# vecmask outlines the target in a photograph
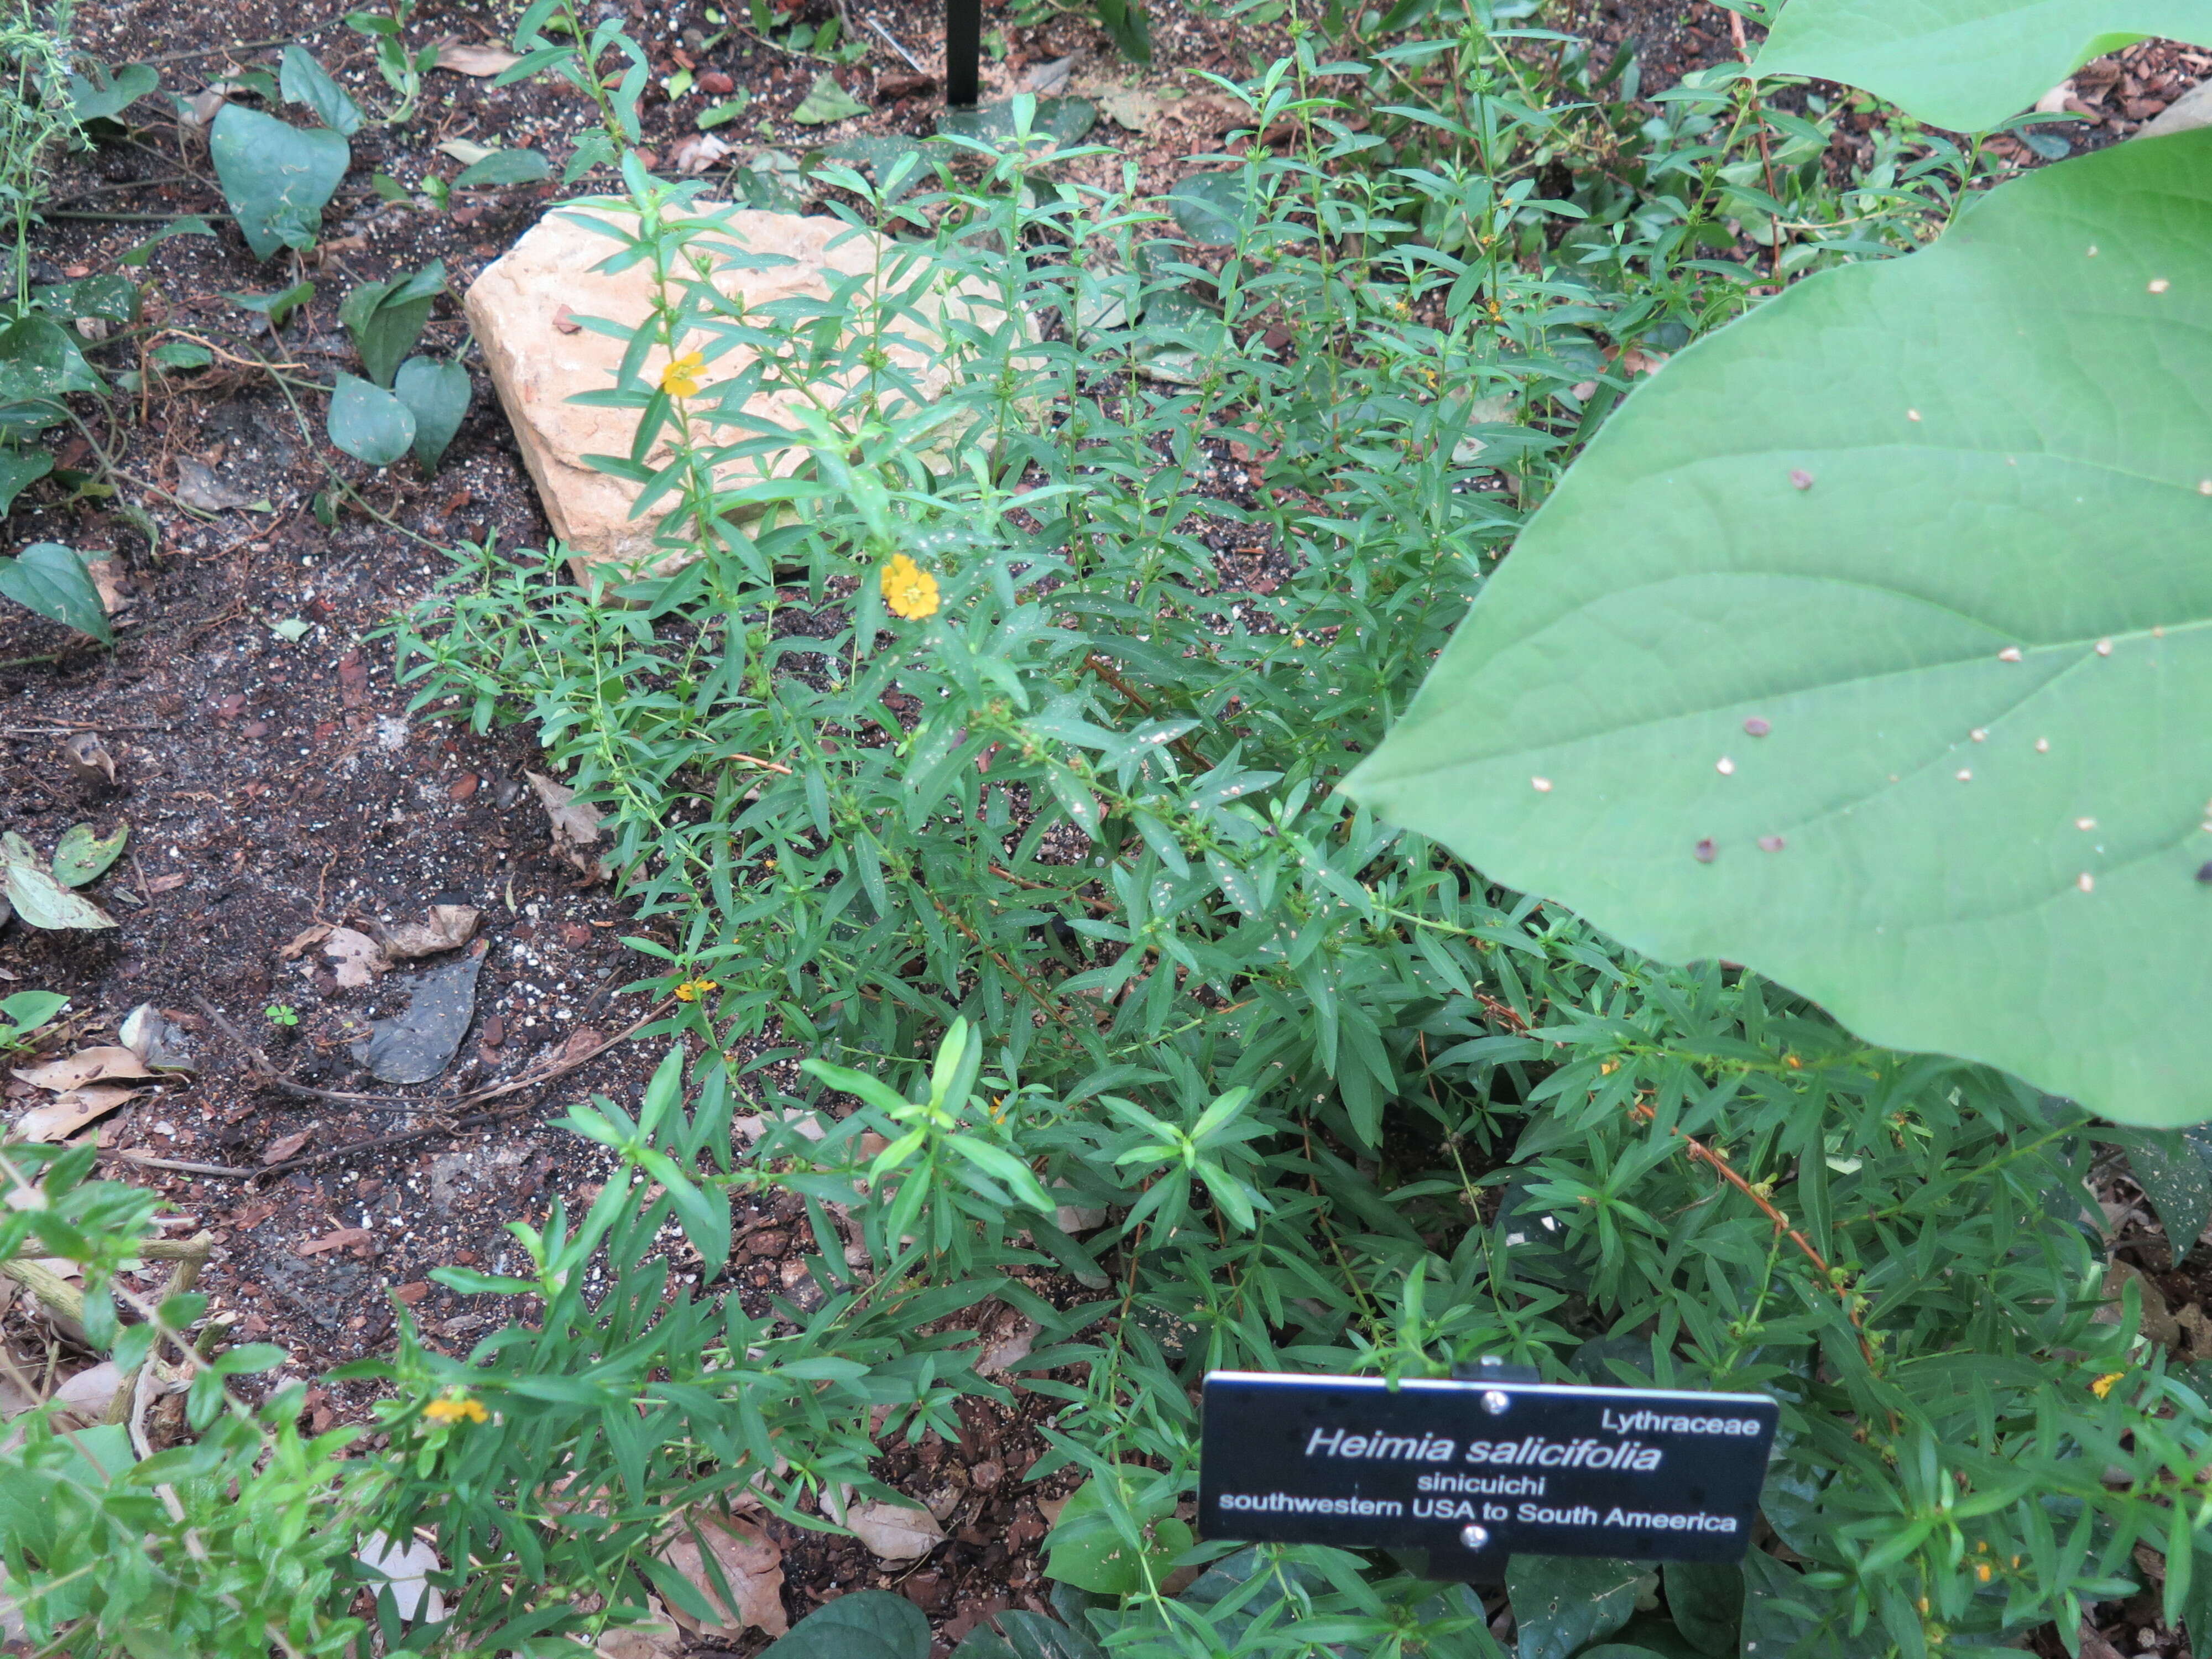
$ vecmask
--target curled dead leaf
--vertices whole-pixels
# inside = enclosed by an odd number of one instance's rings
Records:
[[[375,940],[353,928],[339,927],[331,929],[323,943],[323,951],[339,988],[352,988],[368,985],[387,965],[383,951]]]
[[[136,1096],[139,1091],[112,1085],[97,1085],[64,1091],[49,1103],[25,1112],[13,1126],[16,1139],[48,1145],[63,1140]]]
[[[663,1559],[696,1587],[723,1621],[720,1626],[700,1622],[672,1605],[670,1614],[686,1629],[712,1638],[731,1639],[747,1628],[757,1628],[771,1636],[786,1635],[789,1627],[781,1597],[784,1579],[781,1549],[758,1528],[731,1516],[695,1509],[661,1552]]]
[[[333,1250],[346,1249],[369,1242],[374,1234],[368,1228],[355,1227],[337,1230],[317,1239],[307,1241],[295,1246],[295,1253],[302,1256],[309,1256]]]
[[[906,1562],[920,1559],[944,1540],[945,1535],[936,1516],[924,1507],[882,1502],[849,1503],[850,1486],[839,1486],[832,1516],[849,1529],[872,1553],[885,1562]]]
[[[495,76],[520,60],[515,53],[497,46],[461,42],[457,37],[448,37],[435,43],[437,55],[432,68],[476,77]]]
[[[601,837],[602,814],[592,805],[574,802],[574,790],[537,772],[525,771],[525,778],[544,807],[550,823],[554,849],[560,856],[592,882],[606,879],[613,872],[604,859],[589,850]]]
[[[299,1154],[312,1138],[313,1130],[302,1130],[283,1137],[268,1146],[263,1155],[264,1164],[283,1162]]]
[[[307,950],[328,939],[334,929],[328,924],[318,924],[299,933],[277,952],[280,960],[295,960]]]
[[[456,904],[431,905],[423,922],[404,922],[390,927],[372,924],[385,956],[392,959],[421,957],[463,945],[474,933],[482,915],[475,907]]]
[[[79,782],[89,786],[103,783],[112,785],[117,780],[116,764],[96,732],[82,732],[70,734],[61,741],[59,748],[64,758]]]
[[[13,1071],[14,1076],[37,1087],[59,1091],[79,1089],[87,1085],[112,1079],[139,1079],[151,1076],[139,1055],[128,1048],[116,1046],[90,1048],[63,1059]]]

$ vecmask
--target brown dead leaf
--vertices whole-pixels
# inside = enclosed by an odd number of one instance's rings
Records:
[[[472,936],[480,921],[481,911],[468,905],[439,904],[429,907],[425,922],[406,922],[390,927],[373,924],[385,956],[393,959],[420,957],[460,946]]]
[[[116,764],[97,733],[84,732],[70,734],[59,745],[64,759],[82,783],[93,786],[103,781],[112,786],[117,780]]]
[[[687,176],[702,173],[720,162],[731,154],[732,147],[724,140],[710,133],[695,132],[678,141],[669,153],[668,161],[681,173]]]
[[[580,331],[582,325],[574,319],[567,304],[563,302],[557,308],[550,322],[556,331],[565,335],[573,335]]]
[[[340,927],[331,929],[322,946],[338,987],[349,988],[366,986],[387,966],[383,951],[375,940],[354,929]]]
[[[609,1630],[599,1639],[594,1650],[599,1659],[673,1659],[685,1645],[682,1632],[670,1619],[665,1605],[657,1598],[647,1597],[647,1606],[652,1622]]]
[[[332,1250],[345,1249],[369,1242],[374,1234],[368,1228],[355,1227],[337,1230],[318,1239],[305,1242],[294,1247],[296,1255],[310,1256]]]
[[[152,1076],[138,1055],[128,1048],[110,1046],[83,1049],[69,1057],[14,1071],[13,1075],[36,1086],[57,1091],[76,1090],[88,1085],[112,1079],[140,1079]]]
[[[307,950],[328,939],[333,930],[330,924],[318,924],[301,932],[278,951],[279,960],[295,960]]]
[[[189,878],[189,872],[173,872],[149,879],[144,884],[148,895],[155,895],[173,890],[185,884]]]
[[[946,1536],[934,1515],[924,1508],[878,1502],[851,1505],[842,1522],[872,1553],[885,1562],[906,1562],[925,1556]]]
[[[112,552],[98,557],[87,556],[85,562],[87,571],[94,581],[104,610],[111,616],[116,616],[131,604],[128,572],[121,557]]]
[[[283,1162],[299,1154],[313,1135],[313,1130],[302,1130],[283,1137],[268,1146],[262,1157],[264,1164]]]
[[[23,1113],[13,1127],[17,1139],[47,1145],[64,1139],[136,1096],[139,1091],[130,1088],[97,1085],[64,1091],[51,1103]]]
[[[436,43],[437,57],[433,68],[477,77],[495,76],[520,60],[515,53],[496,46],[460,42],[456,37],[448,37]]]
[[[524,776],[548,812],[555,851],[591,881],[604,880],[613,873],[604,860],[589,850],[600,838],[602,815],[594,806],[574,803],[574,790],[540,774],[526,770]]]
[[[702,1625],[672,1606],[669,1613],[684,1628],[711,1638],[729,1640],[750,1627],[775,1637],[787,1633],[788,1626],[781,1595],[784,1578],[781,1548],[750,1523],[716,1513],[696,1510],[662,1551],[662,1558],[696,1587],[725,1621],[721,1626]],[[702,1538],[726,1589],[726,1595],[702,1554]]]
[[[975,1364],[978,1375],[989,1376],[1004,1373],[1027,1358],[1042,1327],[1034,1321],[1018,1315],[983,1343]]]

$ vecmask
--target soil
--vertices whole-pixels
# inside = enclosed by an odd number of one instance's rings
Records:
[[[198,1069],[107,1116],[96,1131],[110,1174],[158,1190],[185,1231],[210,1229],[216,1249],[200,1285],[245,1335],[283,1345],[298,1380],[391,1346],[397,1298],[434,1346],[459,1354],[506,1316],[428,1279],[440,1264],[513,1265],[505,1224],[589,1194],[605,1160],[550,1121],[585,1095],[635,1099],[662,1048],[614,1037],[647,1012],[628,987],[654,967],[623,941],[638,925],[559,856],[523,772],[541,763],[520,729],[479,736],[410,709],[380,629],[433,592],[458,538],[543,547],[548,529],[454,302],[442,299],[425,340],[435,355],[462,351],[476,381],[471,414],[434,478],[407,465],[374,474],[337,455],[252,361],[258,351],[317,377],[354,364],[337,305],[356,285],[443,259],[457,295],[561,196],[605,187],[605,178],[456,194],[451,212],[384,201],[369,183],[380,172],[410,190],[460,170],[437,146],[453,139],[540,147],[559,167],[590,121],[580,96],[543,80],[500,90],[480,78],[434,70],[411,126],[364,126],[320,246],[297,261],[257,265],[231,226],[162,241],[144,269],[149,327],[135,350],[186,337],[221,348],[213,368],[167,377],[92,428],[159,534],[155,546],[115,502],[52,478],[27,492],[5,522],[9,548],[50,538],[116,560],[125,600],[112,653],[9,605],[0,605],[0,823],[46,851],[72,823],[131,828],[130,853],[88,891],[120,924],[105,933],[0,932],[0,992],[49,988],[71,996],[73,1038],[108,1042],[128,1010],[151,1002],[190,1033]],[[204,136],[168,106],[303,41],[365,107],[386,101],[365,41],[332,14],[307,26],[285,3],[122,0],[79,11],[82,50],[107,63],[159,65],[166,93],[131,112],[131,136],[64,159],[33,254],[40,282],[104,272],[176,215],[222,213]],[[645,102],[646,143],[676,166],[705,108],[749,96],[744,112],[712,130],[738,160],[860,136],[931,131],[942,66],[939,12],[922,0],[889,0],[853,15],[868,52],[836,67],[718,24],[700,1],[598,0],[649,48],[657,80],[686,69],[703,88]],[[853,1541],[769,1523],[782,1547],[789,1617],[862,1583],[898,1589],[931,1615],[941,1651],[991,1610],[1042,1607],[1040,1508],[1073,1480],[1024,1486],[1051,1402],[1018,1391],[1010,1409],[975,1401],[963,1437],[886,1451],[880,1477],[943,1511],[948,1544],[894,1571]],[[1247,76],[1285,50],[1282,33],[1156,7],[1154,65],[1129,68],[1085,15],[1024,18],[994,0],[984,23],[1006,50],[984,67],[987,100],[1021,89],[1038,67],[1079,52],[1069,91],[1180,94],[1139,132],[1101,128],[1132,154],[1150,191],[1200,167],[1238,112],[1201,75]],[[287,948],[315,927],[399,924],[441,902],[480,909],[482,964],[466,1037],[438,1079],[410,1088],[374,1083],[350,1055],[368,1021],[392,1012],[416,963],[367,988],[341,988],[316,947]],[[1735,52],[1728,14],[1701,1],[1595,0],[1575,9],[1604,42],[1636,41],[1648,91]],[[2095,143],[2131,131],[2212,60],[2154,42],[2075,78]],[[732,1276],[749,1305],[796,1282],[806,1229],[758,1206]],[[503,13],[434,0],[415,9],[406,38],[500,45]],[[2123,1652],[2185,1654],[2141,1607],[2100,1608],[2100,1637]],[[871,112],[825,131],[788,118],[825,67]],[[317,295],[276,337],[225,295],[275,291],[307,279]],[[440,1103],[574,1062],[552,1079],[487,1103],[495,1121],[454,1130]],[[313,508],[335,467],[374,506],[325,526]],[[312,1391],[313,1427],[363,1416],[366,1384]],[[87,783],[61,741],[88,731],[101,738],[116,775]],[[252,506],[197,513],[179,501],[197,467]],[[776,0],[775,34],[831,16],[830,0]],[[46,1351],[45,1331],[20,1304],[6,1316],[10,1340]],[[378,1100],[307,1098],[270,1085],[264,1063],[301,1085]],[[97,484],[90,445],[76,438],[59,459]],[[9,1081],[10,1110],[45,1096]]]

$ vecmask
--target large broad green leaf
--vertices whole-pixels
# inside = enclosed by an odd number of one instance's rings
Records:
[[[2147,37],[2168,36],[2203,44],[2212,41],[2212,0],[1790,0],[1758,56],[1758,72],[1811,75],[1867,88],[1939,126],[1963,131],[1984,131],[2030,106],[2087,60]]]
[[[883,1591],[868,1589],[840,1595],[821,1606],[763,1652],[763,1659],[926,1659],[932,1643],[927,1620],[910,1601]]]
[[[358,132],[366,119],[356,101],[304,48],[295,44],[287,46],[280,66],[280,90],[285,101],[310,108],[325,126],[349,138]]]
[[[17,495],[30,483],[52,471],[52,457],[44,451],[21,449],[8,446],[0,446],[0,517],[5,517]]]
[[[96,586],[79,554],[60,543],[37,543],[24,548],[12,558],[0,558],[0,594],[37,613],[90,635],[105,643],[112,643],[112,633]]]
[[[1627,1560],[1523,1555],[1512,1557],[1506,1566],[1508,1592],[1518,1630],[1516,1659],[1562,1659],[1620,1631],[1633,1614],[1640,1594],[1653,1583],[1651,1569]]]
[[[103,383],[85,359],[70,332],[46,316],[33,311],[0,329],[0,398],[8,401],[46,399],[73,392],[98,391]]]
[[[1735,959],[1818,1000],[1869,1041],[1987,1061],[2122,1121],[2170,1125],[2212,1116],[2212,1024],[2202,1004],[2212,954],[2212,131],[2124,144],[1995,191],[1930,251],[1819,275],[1675,358],[1616,413],[1492,579],[1395,731],[1346,786],[1356,799],[1459,852],[1495,880],[1564,902],[1634,947],[1666,960]]]
[[[221,109],[210,128],[210,149],[222,190],[254,256],[265,261],[283,246],[303,250],[315,244],[323,210],[343,179],[349,162],[350,149],[343,136],[325,129],[301,130],[261,112],[231,102]]]

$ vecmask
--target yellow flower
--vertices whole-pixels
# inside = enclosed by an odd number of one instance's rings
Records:
[[[685,981],[675,988],[673,994],[678,1000],[688,1003],[697,1000],[702,995],[719,988],[718,983],[702,975]]]
[[[683,398],[696,396],[701,390],[702,382],[699,377],[705,372],[705,362],[701,353],[692,352],[672,360],[661,373],[659,383],[661,389],[673,397]]]
[[[2115,1372],[2100,1376],[2091,1383],[2092,1392],[2100,1400],[2107,1397],[2114,1386],[2124,1377],[2124,1372]]]
[[[895,615],[913,621],[934,615],[939,607],[939,591],[935,579],[906,554],[896,554],[884,567],[881,577],[884,603]]]
[[[424,1416],[431,1421],[441,1424],[453,1424],[464,1419],[480,1424],[488,1420],[489,1413],[479,1401],[454,1390],[448,1390],[444,1395],[429,1402],[424,1408]]]

